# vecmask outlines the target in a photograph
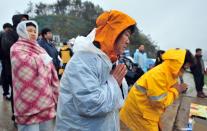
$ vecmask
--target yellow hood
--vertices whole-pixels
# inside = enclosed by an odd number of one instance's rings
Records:
[[[99,42],[101,46],[101,50],[105,53],[107,54],[107,55],[111,60],[113,62],[117,60],[117,57],[114,51],[114,45],[115,41],[120,33],[130,26],[135,25],[136,23],[134,19],[127,15],[119,11],[113,10],[102,13],[97,19],[96,22],[97,28],[96,30],[95,41]]]
[[[174,76],[178,76],[179,71],[184,63],[186,52],[186,50],[180,49],[171,49],[167,50],[162,56],[162,60],[163,58],[164,62],[167,66],[170,71],[173,75]]]

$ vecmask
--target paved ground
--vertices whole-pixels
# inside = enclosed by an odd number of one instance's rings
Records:
[[[0,85],[0,131],[17,131],[16,128],[15,128],[13,123],[11,119],[11,106],[10,101],[5,100],[2,95],[2,88]]]
[[[184,81],[189,84],[189,88],[186,94],[185,94],[177,100],[174,104],[167,108],[166,112],[165,113],[162,117],[163,128],[161,129],[164,131],[178,131],[186,125],[188,119],[189,109],[190,103],[193,102],[207,105],[207,99],[202,99],[196,98],[196,93],[192,75],[191,75],[188,73],[187,72],[184,76]],[[1,94],[2,94],[2,89],[0,86],[0,131],[17,131],[17,130],[14,126],[12,121],[11,120],[11,109],[10,102],[4,99],[3,98]],[[121,126],[121,131],[129,131],[127,128],[122,125]],[[205,86],[205,91],[207,94],[207,90]]]

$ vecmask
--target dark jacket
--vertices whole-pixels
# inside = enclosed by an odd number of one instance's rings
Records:
[[[4,59],[3,58],[3,55],[1,45],[1,39],[3,35],[4,32],[2,30],[0,33],[0,60]]]
[[[204,75],[204,67],[202,66],[204,66],[202,58],[203,57],[195,56],[195,64],[190,67],[191,71],[193,75],[198,76]]]
[[[58,71],[60,64],[60,62],[58,58],[58,52],[54,45],[52,43],[48,43],[47,40],[43,39],[39,40],[38,41],[39,45],[46,50],[46,52],[50,55],[48,56],[52,57],[53,61],[53,63],[57,71]]]
[[[2,62],[4,65],[6,74],[8,75],[6,76],[11,76],[11,70],[10,53],[10,49],[11,47],[18,39],[19,38],[17,32],[16,33],[16,28],[18,24],[21,20],[23,16],[24,17],[28,18],[28,15],[24,14],[17,14],[19,15],[15,15],[12,17],[13,25],[13,30],[3,33],[3,35],[1,39],[1,44],[2,58]]]

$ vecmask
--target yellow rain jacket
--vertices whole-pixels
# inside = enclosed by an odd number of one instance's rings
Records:
[[[62,61],[63,64],[67,64],[68,60],[69,61],[71,57],[71,51],[68,45],[63,45],[63,46],[60,50],[60,54]]]
[[[59,68],[58,74],[61,75],[63,74],[65,67],[68,62],[71,58],[73,54],[72,50],[70,49],[68,45],[63,45],[63,47],[61,47],[59,54],[61,58],[63,66]]]
[[[177,82],[178,74],[184,62],[186,50],[176,49],[170,49],[163,54],[163,58],[164,62],[143,75],[134,85],[130,91],[123,107],[120,112],[120,117],[123,122],[131,129],[135,131],[159,131],[158,125],[160,118],[164,111],[166,107],[173,103],[174,101],[179,95],[178,91],[174,88],[172,88]]]

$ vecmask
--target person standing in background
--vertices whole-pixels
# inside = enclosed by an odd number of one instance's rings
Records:
[[[204,62],[202,58],[202,49],[198,48],[196,49],[195,60],[195,64],[190,67],[192,68],[190,68],[194,78],[196,90],[197,92],[197,97],[204,98],[206,98],[207,96],[203,91],[204,81],[205,69]]]
[[[22,21],[28,20],[29,18],[30,17],[26,14],[17,14],[12,17],[13,27],[12,31],[9,31],[5,33],[4,34],[2,37],[1,41],[2,47],[1,45],[3,56],[2,63],[3,61],[3,67],[5,67],[5,80],[7,84],[7,86],[10,86],[11,88],[11,102],[12,112],[13,114],[14,112],[13,103],[14,101],[13,96],[12,79],[11,66],[10,53],[10,49],[13,44],[17,41],[19,37],[16,31],[16,28],[18,24]],[[12,113],[12,120],[15,121],[14,113],[13,115]]]
[[[60,60],[58,58],[58,52],[55,46],[52,42],[53,35],[52,34],[51,29],[47,28],[43,28],[41,32],[42,38],[38,40],[39,45],[43,48],[45,49],[45,50],[49,55],[52,59],[52,60],[57,72],[58,72],[60,65]]]
[[[66,66],[66,65],[73,55],[73,52],[67,43],[68,42],[63,42],[63,46],[60,48],[59,55],[61,59],[61,66],[58,73],[59,79],[62,77],[64,70]]]
[[[3,97],[7,99],[7,100],[11,100],[11,98],[9,94],[10,94],[9,91],[9,85],[6,79],[5,68],[6,68],[5,65],[4,61],[6,61],[2,59],[4,59],[3,51],[1,46],[5,46],[1,44],[1,40],[4,34],[5,33],[9,32],[13,30],[12,28],[13,28],[11,24],[9,23],[5,23],[3,26],[3,30],[4,31],[0,32],[0,58],[2,69],[0,73],[1,73],[0,82],[0,86],[2,83],[3,93]]]
[[[145,52],[145,48],[144,45],[141,44],[138,49],[137,48],[134,54],[134,63],[141,67],[141,69],[145,72],[147,72],[148,68],[147,63],[147,58],[148,60],[147,55]]]

